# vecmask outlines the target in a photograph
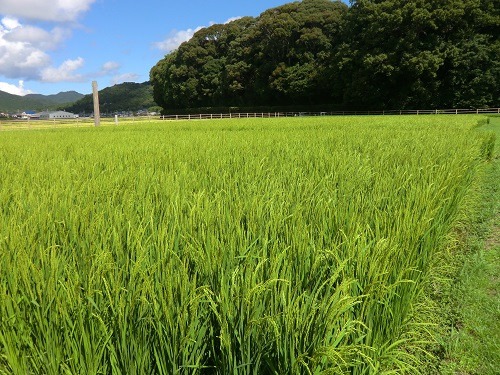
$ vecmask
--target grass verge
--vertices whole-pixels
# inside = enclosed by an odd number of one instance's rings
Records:
[[[480,210],[477,217],[468,229],[465,245],[468,250],[463,257],[463,265],[458,274],[458,278],[451,291],[452,311],[451,327],[448,331],[449,335],[445,347],[445,355],[441,365],[441,374],[479,374],[483,375],[500,373],[500,298],[498,293],[500,285],[500,161],[500,117],[490,117],[489,123],[478,128],[479,131],[492,131],[496,133],[497,140],[492,161],[487,170],[484,188],[481,192],[482,197]]]

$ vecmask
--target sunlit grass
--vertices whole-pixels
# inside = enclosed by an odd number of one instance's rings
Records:
[[[450,232],[463,210],[463,202],[492,144],[489,136],[471,131],[479,117],[383,117],[313,118],[146,123],[124,126],[0,133],[0,373],[33,374],[145,374],[206,373],[227,374],[412,373],[418,370],[418,352],[427,323],[419,320],[419,304],[437,254],[446,245]]]

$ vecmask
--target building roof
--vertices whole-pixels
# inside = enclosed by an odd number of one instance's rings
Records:
[[[61,115],[65,114],[70,115],[74,115],[74,114],[69,112],[63,111],[46,111],[38,113],[41,115],[51,115],[49,114],[56,115]]]

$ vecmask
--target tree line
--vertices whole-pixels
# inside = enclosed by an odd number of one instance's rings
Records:
[[[155,102],[166,110],[206,107],[309,106],[323,105],[327,108],[362,109],[475,108],[499,105],[500,95],[500,0],[355,0],[348,6],[341,1],[319,0],[302,0],[267,10],[257,17],[245,17],[226,24],[216,24],[198,31],[193,38],[163,58],[151,69],[150,76]]]

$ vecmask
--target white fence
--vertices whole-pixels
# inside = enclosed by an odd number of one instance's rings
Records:
[[[490,108],[486,109],[443,109],[421,110],[398,110],[376,111],[337,111],[315,112],[266,112],[244,113],[239,112],[235,113],[205,114],[167,115],[160,116],[160,120],[195,120],[218,119],[258,118],[271,118],[288,117],[311,116],[341,116],[374,115],[427,115],[450,114],[458,115],[459,114],[500,114],[500,108]]]
[[[257,118],[272,118],[289,117],[312,116],[354,116],[377,115],[437,115],[444,114],[449,115],[472,114],[496,114],[500,115],[500,108],[489,108],[487,109],[449,109],[427,110],[403,110],[381,111],[341,111],[319,112],[272,112],[242,113],[202,114],[154,116],[122,117],[119,118],[119,124],[123,123],[164,120],[199,120],[222,119]],[[93,126],[94,123],[93,118],[86,118],[82,117],[75,119],[53,120],[32,120],[8,119],[0,118],[0,131],[5,130],[38,129],[58,127]],[[101,118],[102,122],[107,125],[116,125],[114,118]]]

